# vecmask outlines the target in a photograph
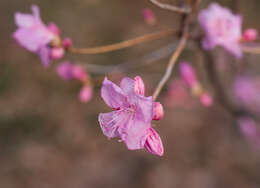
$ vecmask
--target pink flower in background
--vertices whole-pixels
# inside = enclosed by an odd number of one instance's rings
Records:
[[[203,48],[208,50],[216,47],[217,46],[221,46],[223,47],[237,58],[242,58],[242,51],[239,43],[241,38],[242,32],[242,19],[240,15],[234,15],[229,9],[222,7],[216,3],[212,3],[209,8],[200,12],[198,18],[201,25],[205,33],[205,37],[203,41]]]
[[[33,4],[32,9],[33,14],[32,15],[28,14],[18,13],[15,14],[15,20],[16,24],[18,27],[17,31],[13,35],[16,40],[17,40],[19,44],[26,48],[28,50],[33,52],[37,52],[41,47],[46,45],[54,39],[54,34],[50,31],[46,25],[44,25],[40,17],[39,8],[38,6],[34,5]]]
[[[87,85],[88,86],[82,86],[84,87],[80,90],[79,97],[80,101],[84,103],[85,103],[89,102],[92,98],[93,94],[93,90],[92,87]]]
[[[259,77],[255,78],[245,76],[241,76],[237,78],[234,83],[233,90],[234,94],[237,99],[238,103],[248,110],[252,111],[250,112],[259,113],[260,111],[260,79]]]
[[[56,41],[58,44],[60,39],[59,40],[60,31],[58,27],[53,23],[49,23],[48,27],[41,21],[39,7],[33,4],[32,9],[32,14],[28,14],[18,13],[15,14],[15,21],[18,28],[13,35],[13,36],[19,44],[28,50],[35,53],[39,55],[43,66],[47,67],[52,59],[59,59],[63,57],[64,53],[64,49],[61,47],[52,49],[49,45],[52,42]]]
[[[151,123],[153,116],[153,101],[152,97],[145,97],[138,93],[144,93],[144,87],[139,87],[143,84],[140,77],[136,77],[134,81],[127,77],[121,80],[120,87],[119,87],[112,82],[105,78],[101,89],[101,95],[103,99],[107,105],[114,109],[114,111],[107,113],[99,113],[99,122],[103,132],[108,138],[120,137],[123,142],[127,145],[128,149],[133,150],[140,149],[144,148],[148,138],[151,134],[150,131],[151,127]],[[152,140],[148,141],[151,145]],[[135,89],[140,88],[140,91]],[[158,143],[158,140],[153,141]]]
[[[241,132],[246,139],[250,142],[254,144],[259,145],[260,143],[260,130],[258,126],[259,126],[254,120],[249,117],[243,117],[239,119],[238,122]]]

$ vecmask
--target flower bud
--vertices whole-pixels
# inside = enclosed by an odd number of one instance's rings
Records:
[[[85,81],[86,77],[87,79],[87,74],[83,67],[79,66],[80,65],[76,65],[73,67],[72,74],[75,79],[82,81]]]
[[[64,49],[62,48],[55,48],[57,47],[51,49],[51,58],[54,59],[61,59],[64,55]]]
[[[243,34],[242,38],[247,41],[250,42],[256,40],[258,36],[258,31],[255,29],[246,29]]]
[[[156,155],[161,156],[163,155],[164,151],[163,145],[160,137],[158,133],[152,128],[150,128],[149,131],[148,136],[146,140],[145,145],[144,145],[147,151],[151,153]]]
[[[154,111],[153,120],[159,120],[163,118],[164,114],[164,110],[162,104],[158,102],[154,102],[153,106],[154,104]]]
[[[145,87],[143,81],[140,76],[137,76],[134,78],[135,82],[134,88],[135,92],[143,96],[144,96],[145,91]]]
[[[149,8],[145,8],[143,11],[143,15],[145,22],[149,25],[155,25],[157,21],[155,15],[154,14]]]
[[[180,67],[180,72],[183,79],[184,80],[185,80],[188,85],[192,88],[197,84],[197,78],[194,70],[192,66],[189,64],[185,62],[181,62]]]
[[[72,46],[72,42],[71,38],[65,38],[62,43],[63,43],[63,47],[66,49],[70,48]]]
[[[91,100],[93,93],[92,87],[88,86],[83,86],[83,87],[80,92],[79,97],[80,101],[84,103],[89,102]]]
[[[203,105],[203,106],[208,107],[209,107],[213,104],[213,100],[211,96],[207,93],[203,93],[202,95],[201,93],[200,100]]]
[[[63,62],[61,63],[57,66],[56,71],[59,76],[65,80],[69,80],[73,79],[72,71],[73,67],[73,66],[70,62]]]

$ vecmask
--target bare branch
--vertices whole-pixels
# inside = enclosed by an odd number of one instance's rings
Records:
[[[150,0],[150,2],[151,2],[157,6],[163,9],[164,9],[176,12],[183,14],[186,14],[191,12],[191,9],[189,8],[182,8],[168,4],[159,2],[158,0]]]

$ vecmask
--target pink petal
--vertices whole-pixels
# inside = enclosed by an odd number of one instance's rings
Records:
[[[163,155],[164,151],[163,145],[160,137],[158,133],[152,128],[150,128],[149,131],[147,139],[145,143],[145,147],[147,150],[149,152],[156,155],[161,156]]]
[[[114,112],[104,113],[100,113],[98,119],[100,125],[104,135],[108,137],[108,138],[112,138],[120,136],[119,132],[118,131],[119,126],[125,125],[127,122],[129,118],[123,113],[118,111],[112,111]]]
[[[35,20],[33,16],[29,14],[17,13],[15,15],[15,22],[18,27],[31,27],[34,23]]]
[[[124,77],[120,83],[120,87],[125,94],[128,94],[134,92],[135,82],[133,79],[126,77],[125,78]]]
[[[140,76],[136,76],[134,79],[135,82],[134,89],[136,93],[141,95],[144,96],[145,92],[145,88],[144,83],[141,77]]]
[[[105,78],[103,82],[103,84],[101,90],[101,96],[107,105],[111,107],[112,108],[117,109],[121,107],[126,105],[126,97],[122,91],[117,85],[110,81],[106,78]]]
[[[129,150],[135,150],[144,148],[144,145],[148,134],[148,130],[150,126],[150,124],[145,124],[144,122],[134,118],[130,118],[128,122],[127,123],[127,127],[123,129],[120,126],[119,131],[120,135],[122,140],[126,145]]]

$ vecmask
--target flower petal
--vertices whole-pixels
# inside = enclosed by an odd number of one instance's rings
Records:
[[[33,16],[29,14],[17,13],[15,15],[15,22],[18,27],[31,27],[34,23],[35,20]]]
[[[118,133],[118,128],[123,125],[126,125],[129,118],[125,113],[118,111],[112,111],[114,112],[104,113],[100,113],[98,119],[99,122],[104,135],[110,138],[112,138],[120,136],[119,131]]]
[[[120,87],[125,94],[129,94],[130,93],[135,92],[134,89],[135,85],[135,81],[132,79],[128,77],[125,77],[125,79],[124,77],[120,83]]]
[[[158,133],[152,128],[149,129],[149,134],[145,143],[145,147],[147,150],[149,152],[156,155],[162,156],[164,152],[164,150],[162,142],[160,137]]]
[[[115,109],[119,108],[126,105],[126,97],[122,91],[117,85],[110,81],[106,78],[105,78],[103,82],[103,84],[101,90],[101,96],[107,105]]]
[[[119,130],[122,141],[124,141],[126,145],[129,150],[135,150],[144,148],[144,146],[146,139],[148,135],[148,131],[150,126],[150,124],[146,124],[142,121],[135,118],[130,118],[128,122],[127,123],[127,128],[126,126],[123,130],[120,126]]]

